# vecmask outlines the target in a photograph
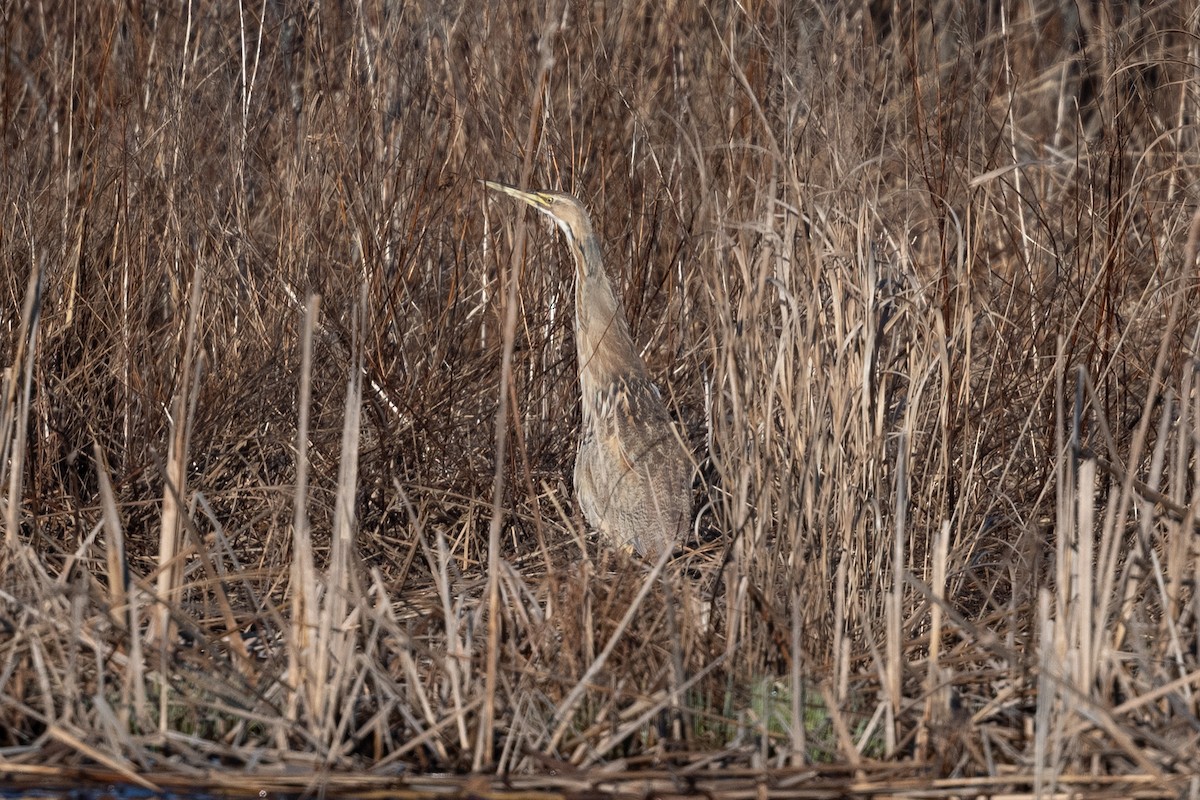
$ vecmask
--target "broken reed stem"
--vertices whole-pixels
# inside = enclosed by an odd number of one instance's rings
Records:
[[[298,419],[295,449],[296,476],[293,492],[292,547],[290,586],[292,615],[290,636],[287,645],[288,664],[287,683],[290,688],[285,715],[287,722],[293,724],[299,721],[302,697],[307,713],[315,713],[319,691],[315,683],[313,637],[318,629],[320,600],[307,512],[309,460],[309,423],[312,397],[313,339],[320,311],[320,295],[312,294],[306,302],[301,335],[301,356],[299,380]],[[280,748],[286,747],[286,728],[280,727],[278,736]]]
[[[356,563],[355,538],[357,525],[355,512],[364,366],[364,342],[368,317],[366,284],[362,283],[353,316],[352,344],[346,395],[329,562],[323,605],[318,627],[318,655],[315,682],[319,693],[316,711],[318,741],[334,752],[338,741],[335,736],[344,690],[348,676],[355,639],[350,626],[349,613],[352,603],[357,610],[358,597],[353,569]]]
[[[947,565],[951,528],[948,520],[942,523],[935,539],[932,566],[929,647],[924,691],[925,695],[924,710],[916,738],[918,758],[925,760],[931,757],[930,727],[935,720],[937,710],[934,705],[942,705],[936,698],[939,687],[943,683],[939,666],[946,587]]]
[[[0,432],[4,439],[0,447],[0,477],[4,477],[4,470],[8,468],[8,494],[4,508],[5,528],[5,550],[0,555],[0,578],[6,577],[10,563],[22,550],[18,535],[19,511],[21,507],[30,402],[38,334],[40,326],[44,262],[43,257],[29,275],[22,311],[15,356],[5,380],[3,406],[0,410]],[[18,401],[18,386],[22,387]]]
[[[516,335],[518,307],[517,286],[525,250],[525,214],[522,210],[515,225],[513,253],[506,279],[499,396],[495,420],[494,468],[491,515],[488,533],[487,605],[488,613],[488,629],[484,685],[485,701],[476,740],[473,767],[477,771],[494,762],[494,719],[500,644],[499,635],[499,585],[501,536],[505,514],[503,508],[508,435],[509,391],[513,378],[513,354]],[[563,15],[551,16],[548,5],[538,45],[539,60],[529,102],[530,114],[526,135],[520,185],[527,186],[530,178],[544,90],[553,61],[552,41]]]
[[[903,676],[902,672],[903,642],[902,629],[904,614],[903,598],[904,574],[907,569],[906,556],[906,544],[907,528],[906,524],[908,493],[907,480],[908,438],[906,430],[898,433],[894,497],[893,549],[891,586],[886,613],[886,674],[889,709],[885,731],[886,747],[889,753],[895,751],[897,722],[901,712]]]
[[[165,666],[169,661],[169,654],[174,647],[175,629],[172,612],[178,601],[183,579],[183,566],[180,562],[182,546],[182,529],[181,518],[186,512],[182,507],[187,490],[186,485],[189,435],[201,371],[196,354],[196,342],[200,309],[203,296],[204,270],[198,263],[193,269],[182,358],[178,370],[179,379],[173,403],[169,428],[170,432],[160,519],[156,597],[157,606],[147,639],[158,647]],[[168,676],[163,673],[159,709],[159,731],[164,734],[169,728],[170,693]]]

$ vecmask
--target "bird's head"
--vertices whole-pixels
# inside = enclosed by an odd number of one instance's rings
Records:
[[[564,193],[545,191],[525,191],[502,183],[485,180],[481,182],[490,189],[503,193],[523,201],[552,219],[571,242],[579,242],[591,234],[591,224],[587,213],[583,206],[572,196]]]

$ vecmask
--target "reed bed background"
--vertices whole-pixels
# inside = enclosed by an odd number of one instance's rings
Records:
[[[1200,770],[1197,490],[1200,411],[1196,251],[1200,14],[1195,3],[940,3],[363,3],[8,4],[2,13],[0,224],[3,384],[0,411],[0,765],[100,765],[116,774],[365,770],[374,773],[675,769],[676,774],[834,764],[862,782],[877,768],[1035,793],[1113,785],[1192,786]],[[569,484],[578,416],[571,263],[556,234],[511,202],[484,194],[479,177],[573,192],[589,205],[638,342],[697,456],[697,533],[678,559],[650,566],[599,548],[580,522]]]

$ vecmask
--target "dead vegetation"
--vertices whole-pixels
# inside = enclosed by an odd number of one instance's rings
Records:
[[[777,768],[780,790],[829,774],[868,792],[871,774],[1020,793],[1193,786],[1200,770],[1197,492],[1200,403],[1196,277],[1197,11],[1191,4],[958,4],[570,3],[447,4],[63,6],[21,1],[3,11],[0,361],[5,367],[0,409],[0,774],[97,764],[113,775],[334,772],[571,772],[585,785],[650,767],[693,776],[719,770]],[[550,231],[488,201],[478,177],[573,191],[591,208],[638,343],[698,454],[696,537],[682,558],[649,566],[598,549],[582,528],[568,487],[578,415],[570,262]]]

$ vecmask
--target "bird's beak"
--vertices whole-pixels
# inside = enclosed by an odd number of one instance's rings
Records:
[[[544,211],[548,209],[550,204],[550,197],[542,193],[525,191],[506,184],[487,180],[480,180],[487,188],[504,193],[520,200],[540,210]]]

